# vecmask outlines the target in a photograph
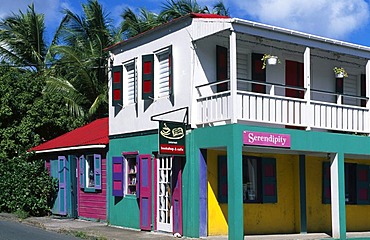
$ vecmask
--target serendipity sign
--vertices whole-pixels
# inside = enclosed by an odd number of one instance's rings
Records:
[[[160,121],[159,124],[159,154],[183,155],[185,155],[185,135],[186,131],[185,124],[181,123]]]
[[[247,145],[262,146],[274,147],[285,148],[290,148],[291,146],[290,134],[280,134],[261,132],[244,131],[243,134],[243,144]]]

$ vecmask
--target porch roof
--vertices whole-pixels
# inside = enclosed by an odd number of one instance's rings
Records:
[[[88,124],[64,134],[60,136],[41,144],[30,149],[30,151],[36,151],[36,153],[50,152],[54,152],[66,150],[88,148],[103,148],[109,143],[108,132],[108,117],[106,118],[98,119]]]

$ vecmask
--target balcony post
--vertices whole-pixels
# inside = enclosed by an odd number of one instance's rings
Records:
[[[313,119],[314,114],[312,113],[313,109],[312,109],[310,101],[311,97],[310,84],[311,80],[310,75],[310,48],[306,47],[304,54],[304,87],[306,90],[304,95],[304,99],[306,102],[306,110],[301,112],[305,120],[304,121],[306,124],[306,130],[311,130],[311,127],[313,123]]]
[[[368,99],[366,104],[366,108],[370,111],[370,77],[370,60],[368,60],[366,66],[366,91],[365,95]],[[365,119],[365,130],[368,134],[370,131],[370,114],[368,111],[367,113],[367,119]]]
[[[230,38],[230,84],[231,104],[231,123],[237,123],[238,108],[237,99],[237,61],[236,63],[237,56],[237,52],[236,47],[237,49],[236,37],[236,33],[233,31],[231,31]]]

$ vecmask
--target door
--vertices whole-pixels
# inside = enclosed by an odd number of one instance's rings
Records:
[[[157,224],[157,230],[162,231],[182,234],[182,162],[183,162],[181,157],[163,156],[157,158],[157,182],[157,204],[156,208]]]
[[[62,156],[59,156],[58,159],[58,175],[59,183],[58,200],[59,210],[58,214],[61,215],[67,215],[67,205],[66,186],[66,157]]]
[[[168,232],[172,232],[173,227],[172,224],[172,203],[171,205],[172,197],[172,188],[171,184],[172,174],[172,156],[164,156],[157,159],[157,218],[157,230]]]
[[[151,170],[152,172],[151,163],[151,155],[144,154],[146,155],[139,155],[139,188],[140,192],[139,196],[140,208],[140,228],[143,230],[151,230],[152,210],[152,177]]]
[[[304,80],[303,63],[298,62],[294,61],[286,60],[286,86],[301,88],[303,88],[304,84]],[[290,88],[286,88],[285,93],[287,97],[299,98],[303,99],[304,95],[304,91],[302,90]]]

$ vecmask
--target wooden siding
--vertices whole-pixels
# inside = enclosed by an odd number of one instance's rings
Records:
[[[100,220],[106,220],[106,194],[107,190],[106,171],[106,158],[102,159],[101,165],[102,169],[102,190],[96,190],[96,192],[84,192],[83,189],[79,188],[78,195],[78,216],[84,218]],[[80,174],[78,174],[78,178],[80,179]]]

